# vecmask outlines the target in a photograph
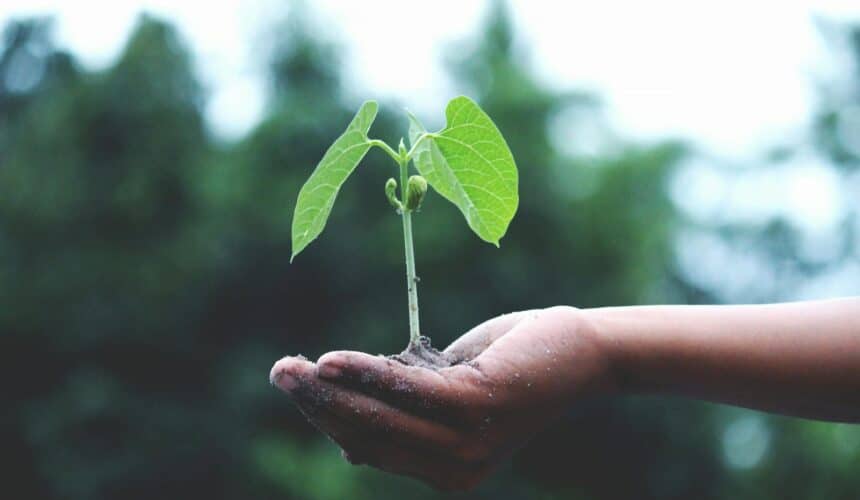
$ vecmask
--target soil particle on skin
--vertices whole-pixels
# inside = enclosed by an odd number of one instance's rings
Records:
[[[406,349],[399,354],[388,357],[405,365],[414,366],[436,370],[452,366],[458,364],[451,354],[447,353],[441,352],[431,346],[430,338],[425,336],[420,336],[417,343],[410,343]]]
[[[369,384],[373,384],[377,382],[374,372],[363,371],[360,376],[361,383],[365,385]]]
[[[303,380],[293,392],[293,396],[303,402],[307,407],[315,410],[320,407],[327,406],[332,400],[334,395],[332,390],[327,387],[321,387],[313,388],[312,384],[307,383],[307,381]]]

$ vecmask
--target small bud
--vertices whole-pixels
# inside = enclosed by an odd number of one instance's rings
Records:
[[[408,151],[404,143],[403,137],[402,139],[401,137],[398,147],[398,153],[400,157],[405,159],[407,157]]]
[[[415,210],[420,207],[421,202],[422,202],[427,191],[427,182],[422,176],[414,175],[408,178],[406,193],[406,209],[411,210]]]
[[[385,188],[385,193],[388,200],[391,205],[398,211],[402,210],[402,206],[401,202],[397,199],[396,195],[397,183],[394,178],[390,178],[386,181]]]

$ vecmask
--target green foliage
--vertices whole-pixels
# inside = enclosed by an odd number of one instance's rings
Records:
[[[296,204],[292,226],[293,258],[322,232],[341,186],[373,145],[379,146],[399,163],[408,163],[413,157],[417,169],[436,190],[460,209],[470,226],[479,237],[498,246],[516,212],[518,201],[518,175],[512,154],[499,130],[486,113],[471,99],[461,96],[451,100],[446,107],[447,126],[438,133],[429,134],[411,113],[409,135],[413,150],[408,153],[401,139],[397,152],[380,141],[368,139],[367,133],[376,115],[377,105],[372,100],[364,103],[347,129],[330,147],[300,192]],[[423,198],[423,191],[420,198],[400,200],[407,210],[414,210]],[[393,196],[393,186],[390,181],[386,186],[386,195],[394,208],[400,208]]]
[[[390,307],[401,298],[402,236],[379,184],[389,177],[390,158],[369,153],[362,161],[365,174],[353,176],[337,194],[337,212],[325,226],[337,239],[294,267],[287,264],[291,234],[283,219],[312,166],[354,115],[336,54],[309,29],[289,25],[276,33],[285,47],[273,54],[268,115],[244,140],[227,144],[212,140],[202,124],[203,91],[181,37],[166,23],[145,17],[116,63],[97,72],[85,70],[61,47],[53,46],[47,28],[37,23],[10,24],[0,53],[0,349],[0,389],[4,395],[0,437],[5,496],[42,499],[273,498],[439,499],[448,497],[410,480],[347,463],[267,381],[268,367],[284,352],[312,357],[340,348],[379,352],[399,350],[407,312]],[[635,303],[713,301],[672,266],[680,217],[665,188],[685,150],[673,143],[631,144],[623,141],[591,158],[568,157],[555,149],[547,127],[560,112],[575,109],[573,128],[600,112],[592,97],[549,90],[520,63],[503,9],[495,9],[491,22],[473,41],[457,44],[450,68],[455,87],[476,97],[529,172],[518,179],[523,195],[502,249],[470,243],[457,207],[428,194],[415,233],[418,268],[440,278],[421,281],[434,299],[423,306],[422,326],[441,346],[488,317],[509,311],[560,303],[589,306]],[[585,400],[513,457],[513,462],[468,496],[476,499],[569,498],[857,498],[860,443],[856,427],[763,416],[771,444],[758,466],[739,470],[724,464],[722,435],[740,411],[725,412],[720,406],[644,397],[625,400]],[[379,137],[397,137],[401,125],[388,102],[372,125]],[[744,251],[782,245],[783,232],[752,235],[744,241]],[[857,259],[847,230],[842,259]],[[23,91],[20,77],[42,75]],[[829,270],[831,263],[817,260],[814,268]],[[774,259],[779,270],[791,257]]]
[[[345,133],[334,142],[301,190],[295,207],[292,230],[293,249],[291,260],[320,234],[328,218],[338,192],[347,178],[372,146],[379,146],[399,165],[402,199],[396,199],[396,182],[392,177],[385,183],[385,196],[402,218],[403,224],[409,309],[410,343],[416,343],[420,335],[417,288],[411,213],[419,208],[427,192],[428,180],[421,176],[408,176],[409,164],[414,154],[417,169],[429,178],[434,188],[460,208],[471,228],[483,239],[497,246],[515,213],[518,203],[516,167],[511,153],[496,125],[472,100],[462,96],[451,100],[446,108],[447,126],[438,133],[428,133],[410,114],[410,141],[413,149],[407,150],[402,137],[396,151],[382,141],[368,138],[367,133],[376,114],[376,103],[369,101],[362,106]]]
[[[418,142],[427,132],[416,118],[410,114],[410,141],[415,151],[415,165],[437,192],[457,206],[465,217],[469,226],[480,238],[497,246],[507,230],[518,206],[518,175],[512,154],[496,125],[478,105],[466,97],[461,96],[450,101],[446,109],[447,124],[445,128],[424,141]]]
[[[299,194],[295,209],[292,227],[292,235],[293,247],[291,260],[322,232],[341,187],[372,146],[367,134],[377,114],[378,104],[373,101],[367,101],[361,107],[343,134],[330,146]]]

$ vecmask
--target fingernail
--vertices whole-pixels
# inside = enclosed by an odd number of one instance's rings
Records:
[[[327,378],[332,379],[340,377],[341,373],[341,369],[333,364],[331,363],[324,363],[318,366],[318,375],[322,378]]]
[[[295,389],[298,385],[296,378],[288,374],[287,374],[285,370],[280,370],[274,374],[271,380],[272,385],[274,385],[282,390],[286,392],[290,392]]]

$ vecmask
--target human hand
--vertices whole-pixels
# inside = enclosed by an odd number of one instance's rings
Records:
[[[491,319],[466,333],[445,350],[460,364],[438,370],[408,366],[385,357],[347,351],[325,353],[315,364],[302,358],[288,357],[277,362],[271,370],[271,382],[289,394],[307,417],[344,449],[344,455],[352,464],[367,464],[389,472],[411,476],[444,490],[469,489],[482,480],[508,455],[560,415],[573,399],[585,393],[610,390],[613,386],[607,356],[594,329],[579,310],[569,307],[555,307],[547,309],[517,312]]]

